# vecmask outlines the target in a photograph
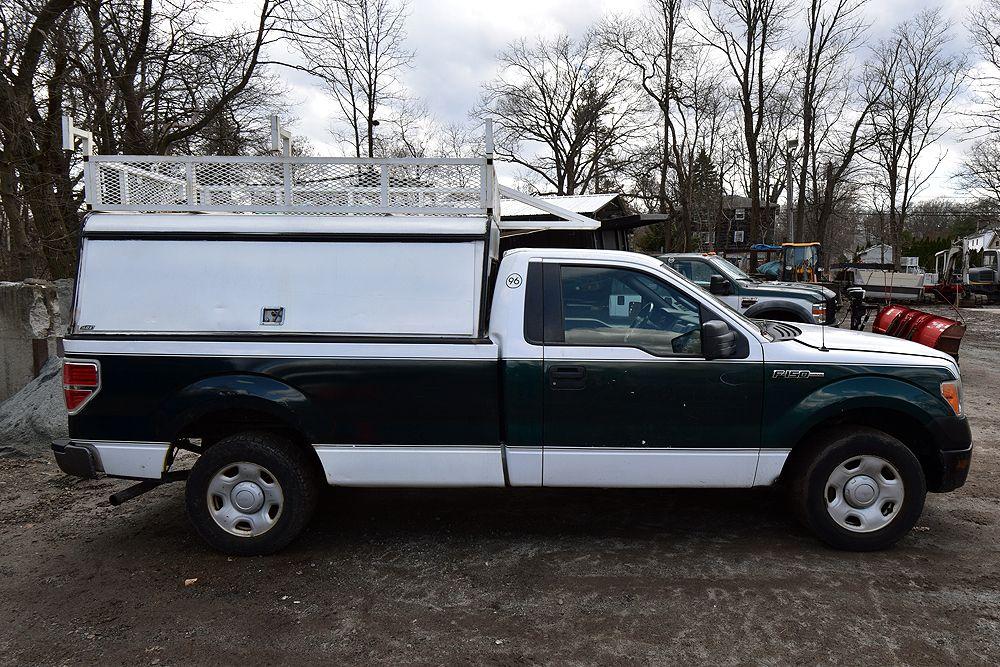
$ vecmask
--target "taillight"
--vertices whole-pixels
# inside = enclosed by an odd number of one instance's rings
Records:
[[[63,368],[63,385],[65,405],[70,414],[75,414],[97,393],[100,387],[100,370],[97,362],[65,360]]]

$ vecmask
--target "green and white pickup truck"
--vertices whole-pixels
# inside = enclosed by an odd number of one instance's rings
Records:
[[[65,340],[64,387],[70,438],[53,443],[55,460],[70,475],[128,478],[136,483],[111,495],[115,505],[167,482],[184,480],[187,512],[197,532],[216,548],[232,554],[272,554],[296,538],[314,514],[322,485],[361,487],[786,487],[796,514],[824,541],[843,550],[885,548],[908,534],[922,512],[927,491],[953,491],[967,479],[972,450],[971,430],[962,409],[959,366],[949,355],[910,341],[840,329],[747,318],[651,256],[602,250],[518,249],[500,255],[501,204],[491,159],[260,158],[92,155],[85,163],[89,214],[84,221],[71,331]],[[763,289],[716,262],[742,297]],[[800,302],[823,306],[823,297]]]
[[[752,278],[732,263],[718,255],[697,253],[664,254],[660,259],[694,283],[714,294],[733,309],[750,318],[777,320],[797,323],[833,325],[840,300],[833,291],[820,285],[808,283],[774,282],[763,282]]]

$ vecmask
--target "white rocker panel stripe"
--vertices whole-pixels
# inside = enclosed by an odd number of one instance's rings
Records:
[[[753,486],[759,452],[757,448],[735,449],[615,449],[593,448],[544,448],[543,485],[547,487],[670,488],[744,488]]]
[[[506,458],[508,481],[511,487],[538,487],[542,485],[542,447],[516,446],[506,446]]]
[[[315,445],[329,485],[343,486],[386,487],[505,487],[500,447],[364,446]]]
[[[637,488],[744,488],[774,484],[790,450],[725,449],[629,449],[511,447],[506,450],[510,486]],[[505,485],[500,447],[452,447],[365,445],[315,445],[328,482],[332,485],[370,487],[465,487]]]
[[[771,486],[776,482],[790,453],[791,449],[761,449],[757,466],[753,486],[757,487],[764,486]]]

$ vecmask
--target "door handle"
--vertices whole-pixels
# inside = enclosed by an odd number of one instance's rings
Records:
[[[549,371],[549,376],[550,386],[555,389],[583,389],[585,385],[586,375],[586,368],[582,366],[552,366]]]

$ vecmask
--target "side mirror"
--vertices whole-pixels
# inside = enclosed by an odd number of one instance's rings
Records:
[[[715,274],[711,276],[710,283],[710,292],[714,295],[723,296],[731,294],[731,285],[729,281],[721,275]]]
[[[701,342],[703,354],[706,360],[710,360],[730,357],[735,353],[737,345],[737,335],[725,322],[718,320],[712,320],[702,324]]]

